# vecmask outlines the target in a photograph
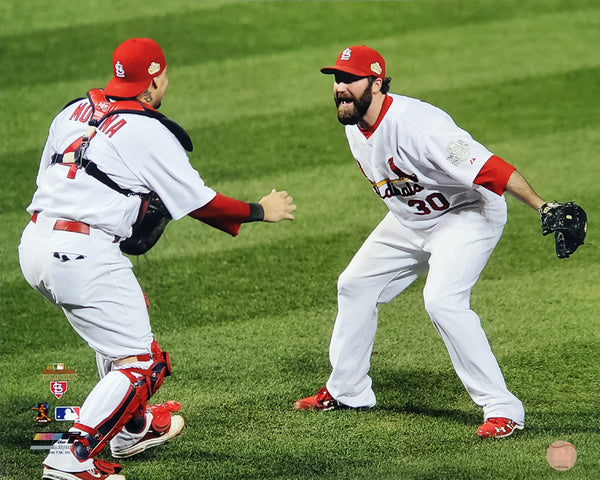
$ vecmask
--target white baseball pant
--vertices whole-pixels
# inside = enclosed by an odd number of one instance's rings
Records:
[[[495,222],[474,211],[463,210],[459,212],[446,214],[438,224],[428,229],[407,229],[389,212],[365,241],[338,280],[338,312],[330,344],[330,359],[332,371],[326,385],[332,396],[342,403],[352,407],[375,406],[376,399],[368,372],[377,327],[378,303],[389,303],[429,268],[423,293],[425,308],[446,346],[456,372],[474,402],[483,407],[484,419],[497,416],[509,418],[520,424],[524,424],[524,411],[522,403],[507,389],[504,378],[476,313],[470,309],[470,293],[501,236],[505,222]]]
[[[19,247],[19,258],[22,271],[28,283],[61,309],[74,329],[96,353],[100,381],[89,394],[81,408],[79,423],[91,426],[97,425],[118,409],[132,382],[125,376],[113,370],[112,362],[118,359],[151,352],[153,337],[143,293],[132,271],[131,262],[122,255],[114,238],[98,229],[90,228],[89,235],[67,231],[53,230],[56,219],[38,215],[35,223],[30,222],[24,230]],[[44,463],[49,466],[67,471],[77,471],[92,467],[93,458],[81,462],[74,457],[66,440],[59,440],[52,448]],[[120,368],[149,368],[151,361],[124,365]]]
[[[120,251],[114,237],[94,228],[90,229],[89,235],[67,231],[53,230],[56,219],[39,215],[35,223],[30,222],[24,230],[19,247],[19,258],[22,271],[28,283],[61,309],[76,332],[95,351],[107,359],[112,360],[150,352],[153,338],[143,292],[132,270],[131,262]]]

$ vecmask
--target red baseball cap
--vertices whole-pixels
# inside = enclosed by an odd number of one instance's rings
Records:
[[[161,74],[167,65],[162,49],[154,40],[147,38],[131,38],[120,44],[113,53],[113,77],[108,83],[104,90],[105,95],[126,98],[135,97],[145,90],[150,84],[151,79]]]
[[[382,56],[375,50],[362,44],[361,46],[351,46],[343,50],[338,57],[334,66],[324,67],[319,70],[325,74],[333,74],[337,71],[343,72],[362,77],[374,76],[380,78],[385,78],[385,62]]]

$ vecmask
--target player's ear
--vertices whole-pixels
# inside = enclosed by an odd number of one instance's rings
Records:
[[[164,85],[162,84],[167,81],[167,78],[166,73],[167,69],[166,66],[162,73],[157,76],[153,77],[151,80],[151,86],[155,89],[159,88]]]
[[[372,93],[377,93],[381,91],[382,83],[383,85],[383,80],[380,78],[376,78],[373,82],[371,86],[372,90]]]

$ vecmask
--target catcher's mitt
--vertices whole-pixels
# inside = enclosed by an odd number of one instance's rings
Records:
[[[162,201],[153,191],[147,201],[146,210],[142,217],[133,227],[133,231],[131,236],[120,243],[120,248],[122,252],[132,255],[140,255],[145,253],[156,244],[172,217]]]
[[[587,216],[584,210],[580,206],[573,202],[565,203],[545,203],[539,210],[541,219],[542,233],[544,236],[554,232],[555,234],[555,245],[558,258],[566,258],[573,254],[579,246],[583,244],[586,235],[587,221]]]

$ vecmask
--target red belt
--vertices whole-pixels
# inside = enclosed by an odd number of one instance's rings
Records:
[[[55,230],[66,231],[88,235],[90,234],[90,227],[87,223],[64,220],[57,220],[54,225],[53,229]],[[31,222],[36,223],[38,214],[37,212],[32,215]]]

